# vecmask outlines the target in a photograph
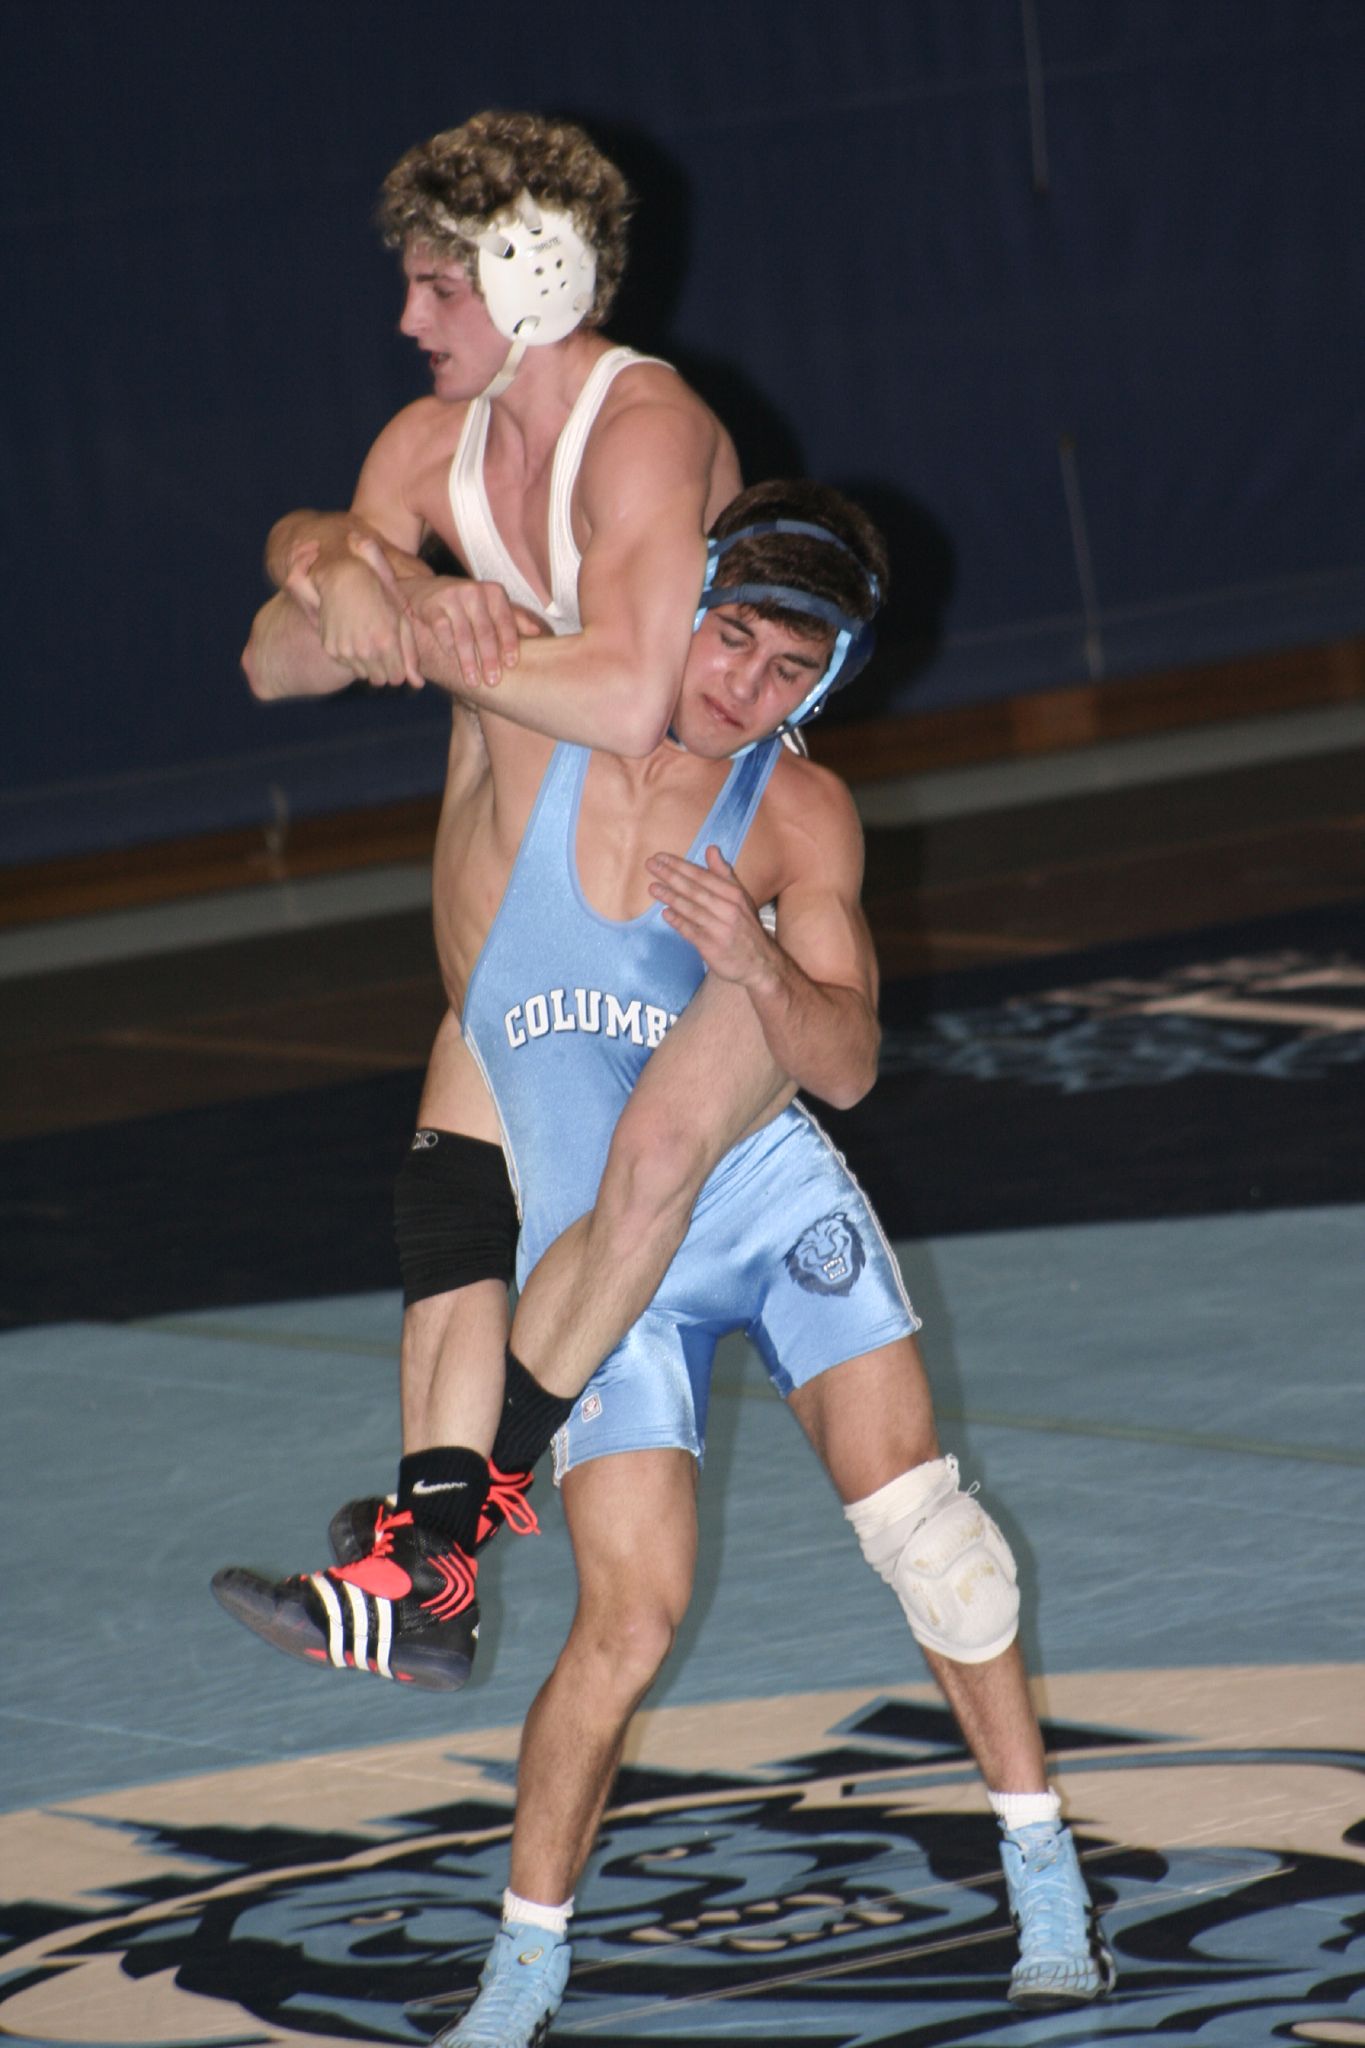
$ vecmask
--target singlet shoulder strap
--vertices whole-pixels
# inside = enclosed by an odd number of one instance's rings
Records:
[[[782,750],[780,738],[775,737],[748,749],[733,762],[724,784],[692,847],[689,858],[704,862],[705,847],[716,844],[727,862],[734,865]]]
[[[572,497],[587,440],[612,383],[623,370],[641,364],[673,369],[661,359],[642,355],[625,346],[614,347],[598,359],[580,391],[557,443],[552,474],[550,514],[550,557],[552,594],[557,609],[577,616],[577,585],[581,556],[573,538]]]
[[[448,489],[452,516],[469,573],[476,580],[501,584],[511,601],[543,617],[546,608],[510,554],[494,522],[484,483],[484,461],[491,411],[490,401],[482,397],[471,400],[449,472]]]

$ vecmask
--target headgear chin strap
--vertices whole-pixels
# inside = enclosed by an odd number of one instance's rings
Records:
[[[489,221],[467,224],[450,215],[443,216],[451,231],[476,247],[478,284],[494,327],[512,344],[501,368],[480,395],[492,399],[509,387],[527,349],[560,341],[576,329],[593,306],[597,259],[566,209],[538,206],[526,190]]]
[[[740,541],[772,533],[804,535],[838,548],[856,562],[865,578],[874,609],[881,602],[880,580],[844,541],[822,526],[807,522],[778,519],[749,525],[719,539],[708,539],[706,569],[693,631],[697,631],[707,611],[722,605],[758,605],[770,601],[786,609],[816,618],[834,628],[834,641],[824,672],[802,701],[775,730],[785,736],[817,715],[834,689],[846,687],[866,665],[874,651],[876,637],[872,619],[850,615],[831,602],[795,586],[764,584],[718,585],[716,579],[722,557]],[[755,741],[737,751],[735,759],[761,742]]]

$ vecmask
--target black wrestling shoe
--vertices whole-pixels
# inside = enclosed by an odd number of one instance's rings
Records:
[[[222,1569],[212,1580],[213,1593],[224,1609],[272,1646],[303,1661],[356,1670],[430,1690],[459,1690],[470,1674],[478,1631],[477,1564],[458,1547],[379,1502],[369,1550],[354,1562],[274,1582],[238,1566]]]
[[[346,1502],[333,1516],[328,1526],[328,1538],[333,1557],[338,1565],[351,1565],[368,1555],[374,1546],[381,1516],[392,1515],[396,1505],[396,1496],[391,1494],[383,1497],[363,1497]]]
[[[479,1519],[475,1549],[480,1550],[505,1523],[517,1534],[539,1534],[538,1518],[526,1498],[532,1482],[533,1472],[504,1473],[490,1463],[490,1489]],[[364,1497],[347,1502],[332,1517],[328,1531],[330,1547],[337,1563],[344,1566],[359,1562],[372,1549],[382,1516],[392,1516],[396,1496]]]
[[[518,1535],[535,1535],[540,1533],[538,1518],[527,1497],[533,1480],[533,1469],[506,1473],[490,1461],[490,1485],[478,1526],[476,1550],[481,1549],[504,1524]]]

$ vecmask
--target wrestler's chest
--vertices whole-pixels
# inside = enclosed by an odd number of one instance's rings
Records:
[[[662,853],[691,858],[704,867],[707,835],[697,844],[697,814],[695,804],[654,804],[643,817],[620,812],[595,817],[586,809],[580,817],[576,851],[579,884],[590,906],[602,917],[623,922],[640,916],[652,906],[655,877],[647,865],[652,856]],[[775,837],[756,820],[738,851],[732,845],[721,849],[732,858],[739,882],[757,903],[776,895],[781,882]]]
[[[506,475],[486,466],[484,476],[484,494],[494,530],[515,565],[541,595],[548,600],[552,578],[551,541],[552,482],[550,469]],[[450,460],[440,455],[424,466],[409,483],[410,502],[426,529],[438,535],[466,570],[472,569],[450,491]],[[569,517],[575,543],[580,553],[586,542],[579,513],[571,500]]]

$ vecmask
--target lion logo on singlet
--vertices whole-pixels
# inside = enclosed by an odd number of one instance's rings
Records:
[[[787,1253],[785,1259],[786,1268],[793,1281],[804,1290],[823,1295],[847,1295],[856,1283],[866,1264],[866,1252],[859,1232],[844,1212],[836,1211],[821,1218],[806,1230]]]

